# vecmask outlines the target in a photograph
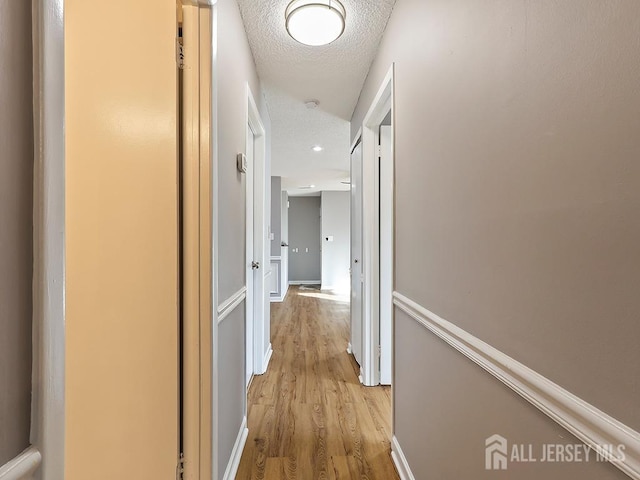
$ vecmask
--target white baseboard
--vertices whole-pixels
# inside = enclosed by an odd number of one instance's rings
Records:
[[[397,471],[401,480],[415,480],[415,477],[412,472],[405,456],[396,437],[394,435],[391,442],[391,456]]]
[[[38,449],[32,446],[28,448],[17,457],[8,462],[7,464],[0,466],[0,480],[32,480],[33,475],[41,464],[42,458]]]
[[[262,364],[262,368],[260,373],[259,371],[259,374],[263,374],[267,372],[268,366],[273,353],[272,344],[270,343],[265,354]]]
[[[244,417],[235,443],[225,472],[223,476],[223,480],[234,480],[236,476],[237,472],[244,448],[248,436],[247,417]]]
[[[321,280],[317,280],[313,281],[289,281],[289,285],[319,285],[321,284]]]
[[[286,294],[285,295],[275,296],[271,296],[270,298],[270,302],[273,303],[281,303],[284,301]]]
[[[399,293],[394,291],[394,304],[421,325],[477,364],[596,451],[603,446],[614,445],[625,445],[625,458],[610,462],[633,479],[640,480],[640,433],[612,417],[533,370],[507,355]]]

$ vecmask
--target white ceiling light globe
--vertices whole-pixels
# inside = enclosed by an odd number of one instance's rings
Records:
[[[294,0],[288,6],[285,14],[287,32],[297,41],[308,46],[319,46],[329,44],[341,36],[345,27],[345,10],[341,3],[336,0]]]

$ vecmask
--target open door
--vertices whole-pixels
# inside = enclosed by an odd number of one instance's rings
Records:
[[[266,131],[252,93],[247,83],[246,173],[246,255],[245,259],[246,281],[246,361],[245,365],[246,385],[248,387],[253,374],[262,374],[266,371],[272,352],[270,336],[270,278],[271,272],[267,258],[268,232],[269,205],[267,201],[270,178],[266,168]]]
[[[119,478],[154,479],[175,479],[179,453],[179,266],[178,90],[176,58],[176,0],[117,0],[105,2],[64,2],[65,119],[65,307],[65,401],[64,478],[68,480],[109,480]]]
[[[350,304],[351,334],[351,351],[359,365],[362,366],[363,330],[363,255],[362,235],[363,227],[362,202],[362,143],[358,140],[351,154],[351,274],[351,300]]]

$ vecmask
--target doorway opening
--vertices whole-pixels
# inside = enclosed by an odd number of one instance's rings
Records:
[[[384,80],[364,119],[361,131],[353,145],[351,159],[352,217],[352,272],[351,349],[361,368],[361,382],[368,386],[392,384],[393,307],[392,302],[393,285],[394,231],[394,137],[393,114],[393,65]]]

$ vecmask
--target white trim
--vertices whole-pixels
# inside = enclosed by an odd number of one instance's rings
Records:
[[[379,186],[378,199],[378,226],[379,266],[379,304],[378,302],[380,328],[378,341],[379,349],[379,383],[385,385],[392,385],[393,331],[393,291],[394,267],[393,263],[394,253],[394,207],[395,203],[394,180],[394,126],[379,125],[380,148],[379,177],[375,186]]]
[[[211,123],[210,127],[212,160],[210,175],[212,193],[211,198],[211,203],[212,220],[211,224],[212,254],[211,260],[212,282],[212,334],[211,345],[212,353],[211,376],[211,428],[212,440],[211,444],[212,472],[212,480],[219,480],[219,474],[219,430],[219,352],[218,333],[219,317],[218,313],[219,283],[218,267],[219,251],[219,185],[218,181],[219,163],[219,148],[218,133],[219,129],[218,112],[218,86],[219,82],[218,55],[218,6],[213,2],[211,17],[212,44],[211,49],[212,58],[211,89]]]
[[[273,353],[272,345],[270,342],[262,362],[262,367],[260,371],[255,374],[261,375],[267,372],[268,366]]]
[[[407,460],[399,443],[396,436],[393,436],[391,443],[391,453],[392,459],[401,480],[415,480],[415,477],[412,472],[409,465]]]
[[[231,480],[235,479],[249,431],[247,427],[247,419],[246,415],[243,419],[236,441],[232,450],[230,458],[223,476],[223,480]]]
[[[381,85],[363,121],[362,134],[362,191],[363,227],[362,243],[363,253],[362,263],[363,273],[363,321],[362,366],[364,385],[369,386],[378,385],[380,381],[380,372],[378,359],[379,335],[379,309],[380,305],[379,292],[380,285],[379,244],[379,177],[378,150],[378,128],[390,110],[393,116],[394,72],[394,65],[392,64]]]
[[[32,446],[28,448],[15,458],[6,464],[0,467],[0,480],[31,480],[35,471],[38,469],[42,461],[42,457],[38,449]]]
[[[34,94],[35,163],[34,168],[34,251],[33,380],[31,442],[43,458],[42,465],[35,477],[50,480],[60,480],[64,478],[65,397],[65,167],[64,57],[64,0],[33,0]]]
[[[353,152],[359,143],[361,143],[362,139],[362,128],[359,128],[357,133],[351,145],[350,150],[350,154],[353,154]]]
[[[321,280],[313,280],[311,281],[289,281],[289,285],[291,286],[292,285],[321,285]]]
[[[221,323],[233,310],[245,300],[247,288],[244,286],[239,290],[217,307],[218,318],[217,323]]]
[[[282,256],[271,256],[270,259],[272,261],[280,261],[282,260]]]
[[[347,350],[346,350],[348,354],[352,354],[352,345],[350,341],[347,346]]]
[[[270,300],[271,303],[281,303],[285,301],[286,296],[288,292],[289,284],[284,284],[285,289],[281,296],[277,296],[271,297]]]
[[[587,445],[595,449],[602,445],[625,445],[625,460],[612,462],[615,466],[634,479],[640,479],[640,433],[610,416],[538,373],[460,328],[442,318],[401,294],[394,291],[394,304],[420,324],[491,374],[578,438]]]

